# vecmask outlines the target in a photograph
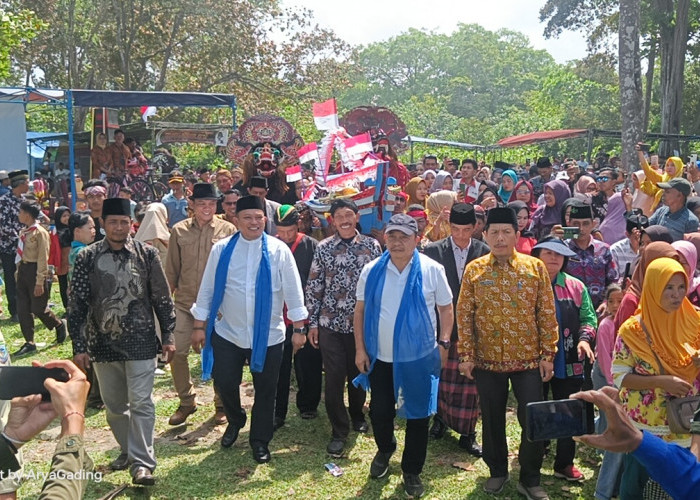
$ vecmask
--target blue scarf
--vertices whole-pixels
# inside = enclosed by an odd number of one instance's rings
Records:
[[[262,233],[262,255],[256,280],[255,293],[254,330],[250,363],[250,372],[262,372],[265,363],[271,316],[272,302],[271,270],[267,242],[267,235]],[[229,241],[222,252],[216,269],[213,295],[209,317],[207,322],[205,347],[202,351],[202,380],[210,380],[214,359],[211,337],[224,295],[230,261],[237,242],[240,237],[239,231]]]
[[[393,339],[393,377],[395,398],[397,403],[397,415],[407,419],[415,419],[429,417],[437,412],[437,398],[440,370],[440,358],[435,342],[435,334],[423,292],[421,267],[418,252],[415,250],[395,323]],[[371,364],[368,373],[359,375],[353,380],[353,384],[366,390],[370,390],[369,377],[377,358],[378,346],[378,330],[381,301],[390,254],[385,251],[368,275],[365,292],[364,337],[366,349]]]

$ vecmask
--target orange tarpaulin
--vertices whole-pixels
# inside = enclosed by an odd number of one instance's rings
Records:
[[[497,144],[502,147],[516,147],[540,142],[553,140],[574,138],[587,135],[588,129],[567,129],[565,130],[543,131],[530,133],[509,137],[502,139]]]

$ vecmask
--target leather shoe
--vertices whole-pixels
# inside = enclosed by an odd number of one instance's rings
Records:
[[[354,430],[355,431],[361,433],[367,433],[369,429],[369,427],[368,423],[364,420],[359,420],[357,421],[353,421],[352,426]]]
[[[444,435],[447,429],[446,425],[440,417],[436,415],[433,418],[433,423],[429,432],[429,437],[433,439],[441,439]]]
[[[468,435],[461,435],[459,441],[458,445],[462,448],[466,450],[470,455],[477,457],[482,457],[482,449],[476,441],[476,434],[470,434]]]
[[[283,427],[284,423],[285,423],[285,419],[275,416],[274,419],[273,426],[273,430],[275,431],[282,427]]]
[[[132,483],[138,485],[147,486],[151,486],[155,485],[155,479],[149,469],[143,466],[139,466],[134,469],[132,473]]]
[[[261,464],[269,462],[271,460],[271,456],[268,448],[265,446],[259,445],[261,446],[255,446],[252,451],[253,453],[253,457],[255,461]]]
[[[327,453],[331,456],[337,458],[342,456],[344,449],[345,444],[345,440],[338,438],[333,438],[330,442],[327,447]]]
[[[194,413],[197,409],[197,405],[195,404],[189,406],[184,406],[180,405],[174,414],[170,417],[168,422],[170,426],[175,426],[183,424],[186,420],[188,416]]]
[[[111,470],[116,471],[124,470],[128,468],[129,462],[127,453],[121,453],[115,460],[111,462],[109,466]]]
[[[35,344],[27,343],[25,343],[19,350],[12,354],[13,357],[23,356],[36,351],[37,349]]]
[[[227,423],[227,418],[224,409],[220,407],[217,407],[215,412],[214,419],[214,424],[218,426],[219,425],[223,425]]]
[[[58,344],[62,344],[66,339],[67,335],[66,324],[66,320],[62,319],[59,324],[56,328],[56,341]]]
[[[221,442],[221,446],[225,448],[230,448],[234,444],[238,437],[240,428],[239,428],[234,425],[229,423],[222,437]]]

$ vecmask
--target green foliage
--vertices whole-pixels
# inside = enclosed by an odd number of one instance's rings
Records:
[[[14,50],[22,45],[27,43],[39,33],[43,29],[47,27],[46,23],[39,19],[33,10],[28,9],[14,10],[6,10],[5,6],[0,6],[0,82],[6,82],[11,73],[11,56]]]

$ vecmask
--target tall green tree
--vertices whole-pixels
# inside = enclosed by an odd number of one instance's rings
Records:
[[[23,9],[16,11],[7,9],[0,4],[0,82],[6,83],[11,75],[11,56],[14,50],[27,43],[39,33],[46,25],[38,18],[33,10],[27,9]]]
[[[643,98],[643,132],[653,121],[649,115],[653,107],[655,71],[659,65],[660,74],[658,94],[661,117],[659,130],[663,133],[676,134],[684,130],[690,133],[697,133],[697,129],[687,129],[684,125],[692,125],[693,121],[683,121],[683,102],[685,71],[685,63],[687,56],[688,40],[700,34],[700,5],[697,1],[685,0],[635,0],[635,8],[640,8],[639,35],[641,42],[639,56],[647,58],[647,68]],[[615,36],[620,45],[621,3],[613,0],[547,0],[540,12],[540,19],[546,23],[545,36],[555,37],[565,30],[582,30],[588,35],[589,51],[612,50],[612,46],[605,43]],[[676,141],[661,141],[661,153],[667,155],[679,147]]]
[[[284,9],[277,0],[232,0],[224,2],[216,0],[110,0],[103,2],[88,0],[8,0],[12,7],[17,9],[39,3],[41,19],[51,26],[32,41],[14,52],[14,63],[36,86],[131,90],[183,90],[207,92],[229,92],[237,95],[242,116],[268,110],[279,100],[292,99],[304,102],[345,85],[350,48],[331,32],[317,26],[308,10]],[[193,117],[192,113],[174,109],[170,117]],[[194,119],[203,119],[203,114],[196,112]],[[126,119],[137,117],[133,112]],[[79,115],[78,128],[82,125]]]
[[[638,160],[634,145],[642,138],[644,132],[642,128],[644,120],[640,111],[642,107],[642,91],[639,46],[640,6],[638,0],[621,0],[620,5],[619,34],[619,69],[621,113],[622,163],[624,168],[629,172],[637,170]]]

